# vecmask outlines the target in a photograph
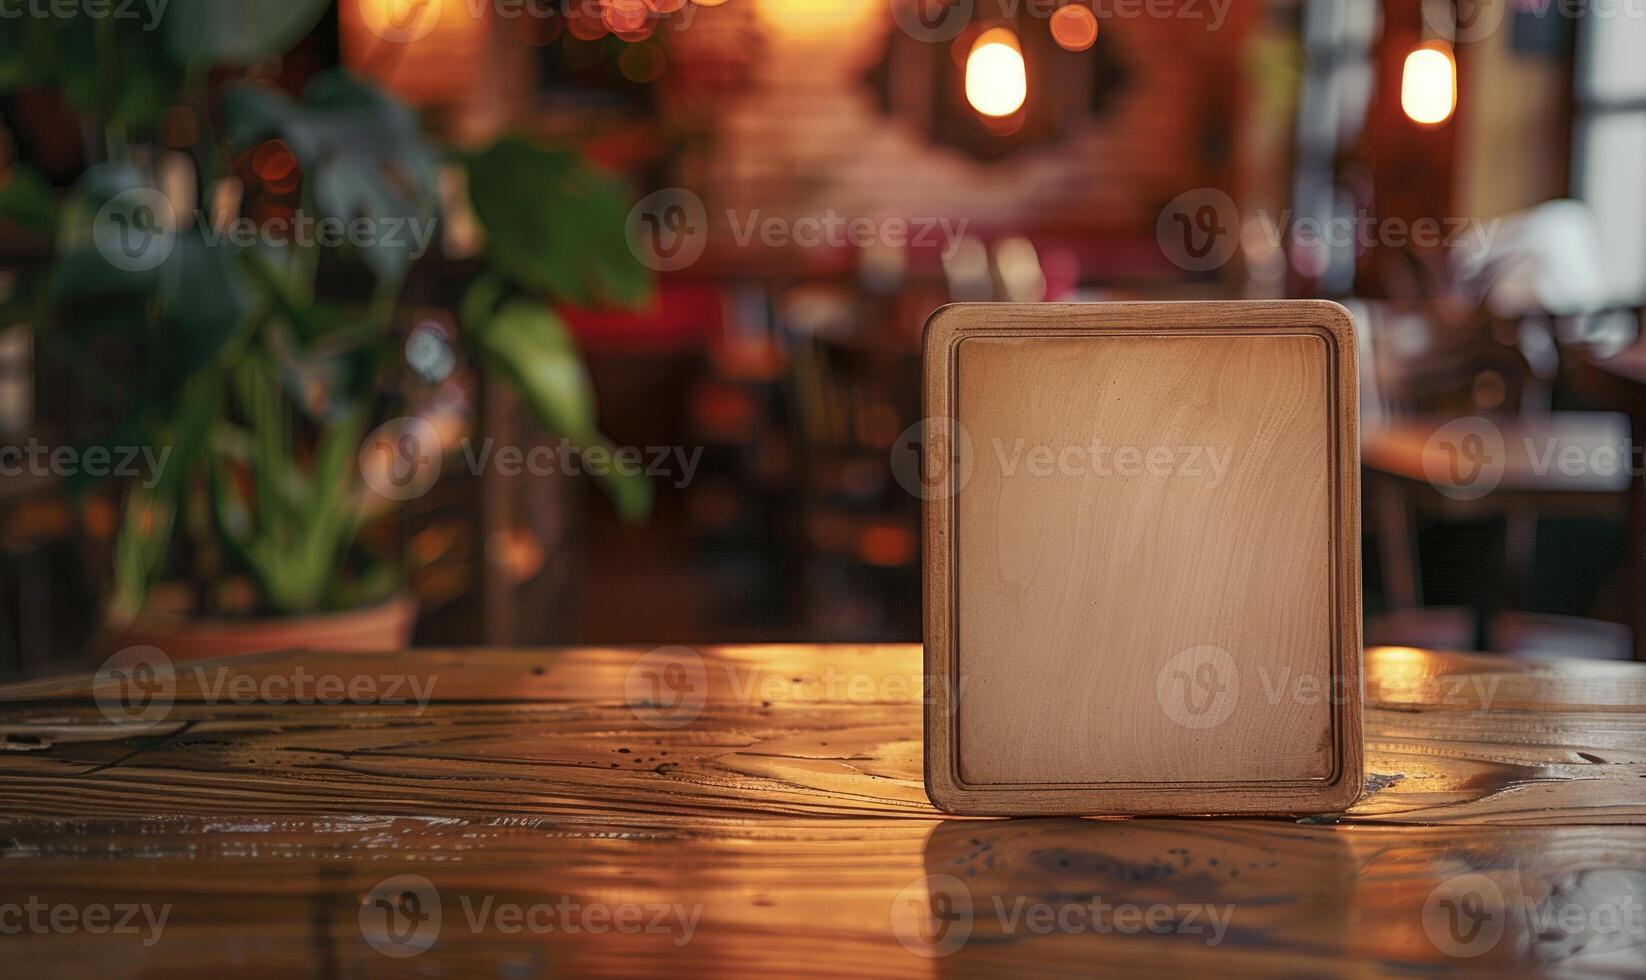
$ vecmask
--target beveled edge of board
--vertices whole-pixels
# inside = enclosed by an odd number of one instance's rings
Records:
[[[924,775],[931,803],[951,814],[986,816],[1073,815],[1251,815],[1337,812],[1349,808],[1364,791],[1363,703],[1364,699],[1360,550],[1358,345],[1351,313],[1337,303],[1315,300],[1287,301],[1143,302],[1068,304],[960,303],[940,307],[926,320],[923,341],[923,418],[927,428],[954,418],[956,349],[969,336],[1023,331],[1024,336],[1064,336],[1133,330],[1164,334],[1224,331],[1263,335],[1314,334],[1328,343],[1330,393],[1336,424],[1332,438],[1335,584],[1333,616],[1335,689],[1354,692],[1333,705],[1334,774],[1324,779],[1241,783],[966,784],[959,776],[954,733],[954,510],[949,493],[927,494],[923,500],[924,596]],[[932,448],[938,440],[923,439],[923,472],[951,472],[949,467],[933,470]]]

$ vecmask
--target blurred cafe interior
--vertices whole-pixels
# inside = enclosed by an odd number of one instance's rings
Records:
[[[0,24],[0,530],[0,679],[78,670],[121,643],[152,642],[177,658],[283,647],[773,641],[918,641],[921,632],[920,484],[914,466],[923,321],[943,303],[1328,298],[1353,311],[1361,345],[1366,641],[1534,657],[1646,659],[1646,486],[1631,435],[1646,428],[1646,3],[1641,0],[733,0],[175,0],[161,22],[40,18],[18,5]]]

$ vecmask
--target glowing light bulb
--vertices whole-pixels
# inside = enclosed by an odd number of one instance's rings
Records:
[[[1093,12],[1085,6],[1069,5],[1057,9],[1049,21],[1050,31],[1055,42],[1066,51],[1077,52],[1087,50],[1095,43],[1099,32],[1099,24]]]
[[[1435,126],[1445,123],[1453,114],[1457,100],[1457,66],[1450,47],[1440,44],[1425,44],[1411,51],[1406,57],[1402,75],[1401,100],[1402,109],[1411,120],[1422,125]]]
[[[976,111],[986,116],[1002,117],[1011,115],[1023,106],[1027,93],[1026,66],[1017,37],[1009,28],[998,27],[987,30],[980,35],[968,55],[965,71],[965,89],[967,100]]]

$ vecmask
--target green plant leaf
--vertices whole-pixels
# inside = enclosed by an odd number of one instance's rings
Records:
[[[194,374],[185,384],[178,397],[175,414],[151,432],[150,446],[166,454],[158,472],[148,474],[147,484],[134,485],[127,493],[123,522],[116,536],[114,560],[116,587],[111,611],[116,618],[133,615],[141,606],[150,583],[163,573],[184,491],[205,449],[210,427],[221,409],[222,371],[211,369]]]
[[[217,354],[257,305],[257,292],[234,247],[223,241],[209,241],[199,229],[178,230],[170,224],[156,224],[156,212],[171,206],[154,190],[143,172],[132,166],[103,164],[89,169],[64,206],[58,228],[57,256],[49,290],[50,301],[61,306],[88,305],[107,312],[110,299],[156,300],[155,311],[178,331],[185,344],[177,350],[186,369],[198,366]],[[136,330],[143,321],[126,315],[110,322]],[[96,325],[99,318],[76,310],[75,322]]]
[[[504,304],[480,330],[479,340],[492,365],[514,382],[541,422],[552,431],[582,444],[593,439],[596,433],[596,409],[592,385],[580,355],[562,320],[543,304],[514,299]]]
[[[116,623],[128,621],[141,609],[151,583],[163,568],[174,530],[176,511],[169,502],[157,500],[154,495],[139,488],[132,488],[123,502],[121,525],[116,535],[113,551],[114,595],[110,602],[109,617]]]
[[[323,215],[349,222],[364,218],[373,223],[369,241],[360,254],[381,280],[401,276],[431,237],[437,206],[437,153],[423,137],[416,114],[383,91],[339,70],[315,75],[298,103],[271,87],[242,84],[225,89],[222,106],[226,130],[234,143],[242,148],[276,135],[289,145],[303,167],[309,191]]]
[[[523,137],[506,137],[467,159],[469,198],[486,235],[488,256],[501,270],[555,299],[579,306],[611,305],[638,306],[651,295],[652,275],[630,251],[624,229],[632,203],[620,181],[588,165],[580,155],[569,149],[543,147]]]
[[[175,238],[175,232],[162,223],[145,199],[125,197],[133,192],[152,195],[154,185],[144,172],[129,164],[103,163],[90,167],[75,186],[63,208],[57,230],[56,260],[48,293],[53,303],[118,295],[151,295],[160,284],[159,262],[150,262],[150,256],[161,258]],[[122,208],[116,200],[132,202]]]
[[[174,251],[161,268],[161,295],[168,319],[178,327],[185,343],[183,353],[189,366],[196,366],[214,357],[236,333],[256,306],[258,297],[254,284],[240,263],[233,248],[225,243],[211,244],[197,230],[178,236]]]
[[[314,29],[326,12],[330,0],[170,0],[170,6],[162,22],[168,53],[179,63],[185,65],[246,65],[284,53]]]
[[[511,380],[539,422],[552,432],[566,438],[582,449],[610,446],[597,427],[595,400],[592,385],[579,353],[562,320],[543,304],[518,299],[505,302],[489,320],[469,326],[476,331],[481,350],[492,368]],[[642,474],[621,472],[615,466],[607,467],[596,476],[624,518],[639,518],[650,511],[652,487]]]

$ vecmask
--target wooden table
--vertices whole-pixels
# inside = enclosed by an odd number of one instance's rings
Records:
[[[154,697],[154,728],[123,728],[89,677],[0,687],[0,927],[7,964],[28,976],[431,975],[692,974],[927,976],[1180,973],[1220,976],[1422,975],[1455,968],[1500,974],[1519,967],[1580,976],[1640,976],[1646,961],[1646,664],[1532,663],[1389,647],[1368,651],[1368,795],[1345,816],[1302,820],[946,820],[922,790],[918,646],[709,647],[648,655],[643,650],[421,651],[390,656],[278,655],[179,671]],[[434,694],[427,706],[349,702],[413,694],[410,680]],[[340,703],[278,703],[300,687]]]

